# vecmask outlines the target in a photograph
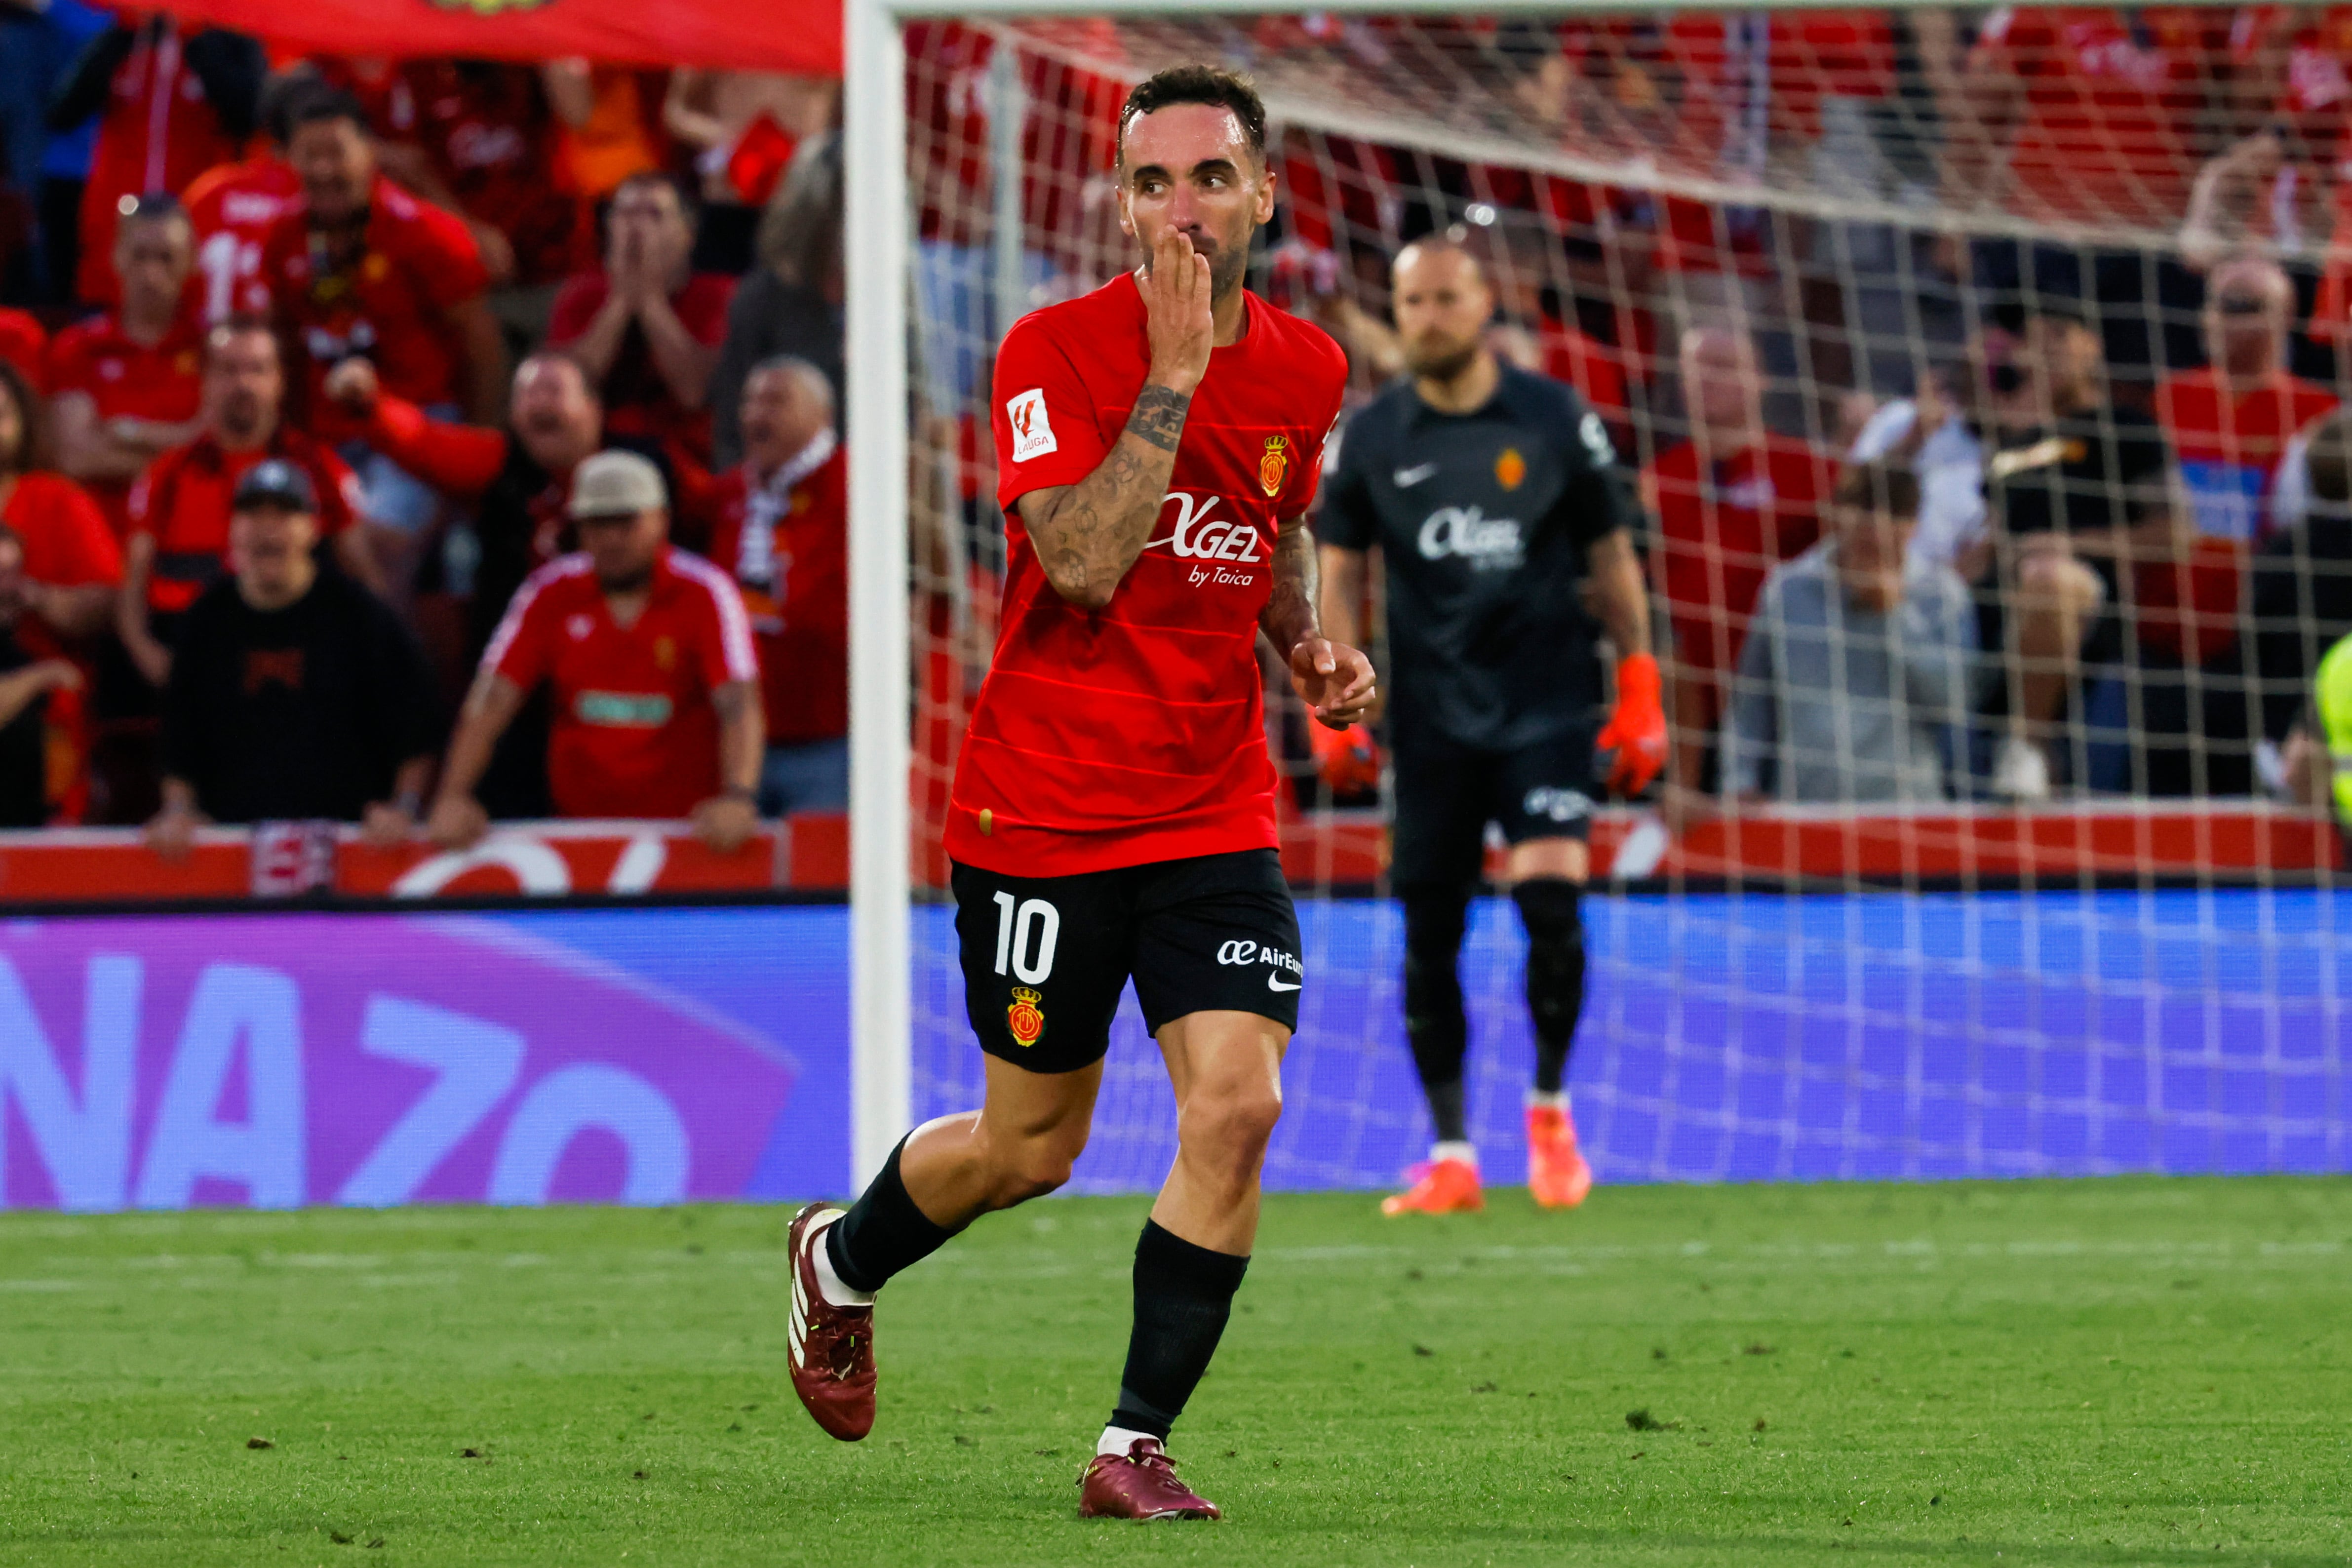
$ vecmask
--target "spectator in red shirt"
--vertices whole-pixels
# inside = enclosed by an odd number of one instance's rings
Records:
[[[346,571],[368,587],[376,587],[374,563],[355,523],[362,510],[358,487],[349,468],[323,443],[283,423],[285,380],[276,336],[266,325],[247,320],[217,326],[207,334],[202,363],[200,436],[159,456],[134,486],[130,499],[125,584],[118,603],[117,627],[125,649],[146,681],[159,689],[169,676],[171,642],[179,617],[228,567],[230,503],[235,486],[247,469],[270,457],[284,458],[307,470],[319,498],[320,529]]]
[[[617,434],[674,439],[700,465],[710,461],[711,430],[706,395],[726,333],[733,279],[689,270],[695,231],[677,186],[664,174],[640,174],[623,182],[610,205],[604,266],[570,279],[555,300],[547,344],[568,352],[586,368],[604,402],[609,429]]]
[[[273,226],[264,247],[262,277],[278,316],[305,359],[312,427],[360,469],[371,519],[414,536],[438,514],[434,491],[366,447],[361,432],[323,401],[323,378],[336,363],[353,355],[372,360],[385,388],[442,417],[495,418],[506,381],[504,337],[484,298],[489,277],[465,221],[415,198],[381,174],[360,107],[346,95],[322,91],[300,97],[289,107],[289,155],[303,184],[302,200]]]
[[[24,570],[25,546],[11,529],[0,526],[0,828],[29,828],[43,826],[48,819],[46,708],[52,694],[78,691],[82,674],[70,660],[42,655],[19,634],[37,586]]]
[[[0,363],[14,365],[36,386],[41,383],[47,334],[37,318],[26,311],[0,306]]]
[[[782,356],[756,365],[744,385],[741,417],[744,462],[717,479],[711,557],[742,589],[760,651],[767,743],[759,804],[763,815],[846,810],[848,795],[845,454],[835,434],[833,389],[824,372],[808,361]]]
[[[157,15],[134,24],[120,23],[94,39],[50,102],[49,129],[67,132],[103,111],[80,211],[80,264],[75,291],[87,303],[110,302],[115,280],[109,264],[122,199],[160,193],[178,195],[205,169],[233,160],[253,130],[267,62],[259,43],[215,27],[186,35],[169,16]]]
[[[655,465],[634,453],[606,451],[582,464],[573,476],[569,506],[583,548],[531,574],[488,646],[451,745],[427,831],[450,848],[471,845],[486,831],[488,817],[474,794],[499,737],[538,687],[548,686],[553,711],[546,766],[557,809],[572,817],[691,818],[698,837],[720,853],[738,849],[757,828],[756,796],[763,747],[757,658],[744,606],[730,578],[708,563],[668,545],[667,491]]]
[[[1832,459],[1809,445],[1768,432],[1762,421],[1760,380],[1753,344],[1745,333],[1720,327],[1685,331],[1680,348],[1680,374],[1691,437],[1662,452],[1642,476],[1643,499],[1659,525],[1660,545],[1650,562],[1675,630],[1670,688],[1677,783],[1684,790],[1703,788],[1710,743],[1756,598],[1770,568],[1811,546],[1821,534],[1819,510],[1834,487]]]
[[[90,490],[119,538],[128,531],[127,500],[131,483],[161,452],[194,438],[200,397],[201,336],[184,309],[184,293],[193,265],[193,231],[186,213],[170,197],[142,198],[117,226],[113,264],[120,283],[118,309],[68,327],[56,337],[47,357],[47,377],[58,466]]]
[[[401,89],[405,122],[395,127],[415,153],[399,176],[421,195],[467,218],[498,282],[526,289],[553,289],[593,255],[583,203],[556,176],[559,129],[536,71],[526,67],[480,60],[418,60],[402,68]],[[538,303],[542,329],[550,295],[541,294]]]
[[[241,313],[267,313],[269,291],[261,279],[263,248],[272,226],[299,201],[302,182],[285,155],[291,104],[320,90],[315,79],[303,74],[274,77],[263,94],[260,121],[263,142],[243,161],[218,163],[194,179],[181,195],[194,233],[196,266],[201,277],[201,317],[210,326]]]
[[[68,822],[82,820],[88,805],[91,742],[85,692],[91,669],[92,639],[110,621],[122,574],[121,550],[94,502],[73,480],[38,468],[44,447],[38,400],[15,368],[0,363],[0,522],[17,542],[18,571],[11,591],[13,639],[34,660],[65,659],[79,670],[77,680],[51,688],[41,721],[51,765],[46,776],[55,787],[54,815]]]

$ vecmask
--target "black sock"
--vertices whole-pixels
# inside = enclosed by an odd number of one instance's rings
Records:
[[[1406,1031],[1418,1077],[1425,1091],[1439,1142],[1466,1141],[1463,1084],[1467,1024],[1458,976],[1458,956],[1467,916],[1468,889],[1449,886],[1412,888],[1402,890],[1406,939],[1404,993]]]
[[[1129,1349],[1111,1426],[1151,1434],[1164,1439],[1210,1363],[1229,1317],[1232,1300],[1243,1279],[1249,1258],[1217,1252],[1189,1243],[1148,1219],[1139,1241],[1133,1274],[1134,1319]]]
[[[1580,886],[1561,879],[1538,879],[1521,882],[1513,891],[1528,939],[1525,987],[1537,1042],[1535,1089],[1541,1094],[1559,1093],[1581,1009],[1586,959],[1580,917]]]
[[[1423,1085],[1430,1110],[1437,1141],[1457,1142],[1467,1141],[1464,1083],[1458,1077],[1450,1081],[1440,1083],[1426,1082]]]
[[[829,1226],[825,1241],[833,1270],[843,1283],[856,1290],[877,1291],[887,1279],[939,1249],[958,1232],[934,1225],[915,1204],[901,1179],[900,1157],[905,1145],[904,1138],[870,1184],[842,1218]]]

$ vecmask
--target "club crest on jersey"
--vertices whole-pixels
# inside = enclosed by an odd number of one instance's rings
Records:
[[[1007,1026],[1015,1043],[1024,1047],[1033,1047],[1042,1036],[1046,1024],[1040,1005],[1042,994],[1029,987],[1014,987],[1012,992],[1013,999],[1007,1011]]]
[[[1270,500],[1280,492],[1286,477],[1288,459],[1286,437],[1276,436],[1266,439],[1259,468],[1259,480],[1264,492]]]
[[[1505,490],[1514,490],[1524,481],[1527,474],[1527,461],[1516,447],[1506,447],[1496,459],[1494,471],[1497,482]]]

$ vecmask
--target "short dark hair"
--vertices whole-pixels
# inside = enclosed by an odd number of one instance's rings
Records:
[[[1267,118],[1265,105],[1249,76],[1212,65],[1198,62],[1165,68],[1137,84],[1128,95],[1118,118],[1118,156],[1123,166],[1125,135],[1134,118],[1181,104],[1198,104],[1225,109],[1234,114],[1254,155],[1263,163],[1267,151]]]
[[[1916,519],[1920,502],[1920,484],[1915,471],[1908,465],[1883,460],[1872,460],[1846,465],[1840,474],[1833,494],[1835,500],[1844,505],[1907,520]]]
[[[269,338],[282,367],[289,363],[286,346],[280,339],[276,326],[268,317],[250,312],[237,312],[210,326],[204,334],[202,360],[207,368],[217,351],[230,340],[256,334]]]
[[[349,92],[320,83],[314,89],[290,94],[284,111],[286,139],[289,141],[296,131],[304,126],[336,121],[349,121],[364,135],[372,132],[364,107]]]

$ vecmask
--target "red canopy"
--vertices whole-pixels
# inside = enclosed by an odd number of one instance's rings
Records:
[[[163,0],[159,6],[184,21],[225,26],[304,53],[389,58],[448,57],[536,61],[574,56],[618,65],[671,65],[836,76],[842,71],[843,12],[838,0]]]

